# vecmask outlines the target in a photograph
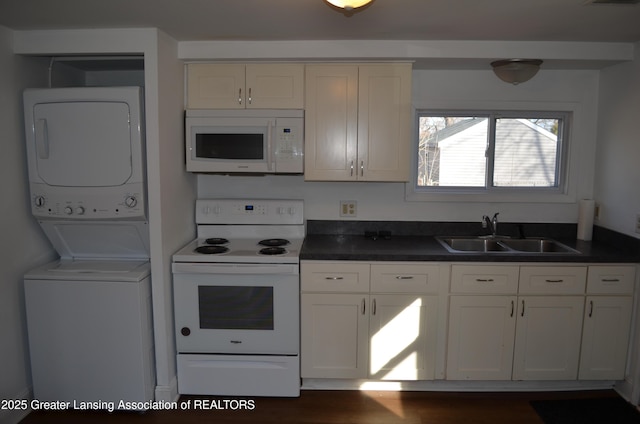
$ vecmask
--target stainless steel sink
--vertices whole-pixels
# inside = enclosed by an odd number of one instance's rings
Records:
[[[500,241],[505,245],[511,249],[523,252],[546,253],[579,253],[578,251],[554,240],[541,238],[539,239],[507,239]]]
[[[447,237],[449,238],[438,238],[438,241],[450,250],[454,251],[473,252],[494,252],[507,251],[510,249],[495,239]]]
[[[555,254],[569,253],[578,254],[580,252],[552,239],[542,238],[513,239],[507,238],[479,237],[437,237],[436,240],[448,250],[453,253],[509,253],[516,254],[520,253]]]

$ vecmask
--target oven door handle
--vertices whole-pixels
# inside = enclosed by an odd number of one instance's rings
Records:
[[[249,264],[193,263],[172,263],[172,269],[173,273],[178,274],[273,274],[298,274],[298,265],[288,264]]]

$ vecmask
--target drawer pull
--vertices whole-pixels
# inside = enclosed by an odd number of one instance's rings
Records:
[[[491,278],[486,279],[476,278],[476,281],[479,282],[492,282],[495,280]]]
[[[344,278],[345,277],[337,276],[329,276],[324,278],[327,280],[343,280]]]
[[[562,279],[546,279],[545,281],[548,283],[561,283],[565,281]]]
[[[396,276],[395,278],[398,280],[409,280],[415,278],[412,276]]]
[[[616,278],[604,278],[600,280],[603,282],[620,282],[620,279]]]

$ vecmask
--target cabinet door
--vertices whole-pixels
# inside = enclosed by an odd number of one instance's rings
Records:
[[[303,109],[304,105],[304,64],[252,64],[246,66],[246,84],[245,103],[247,108]]]
[[[514,338],[516,324],[515,309],[516,296],[451,296],[450,303],[449,335],[446,379],[451,380],[511,380]]]
[[[438,301],[436,296],[397,295],[372,295],[370,311],[370,344],[369,377],[378,380],[422,380],[433,379],[435,375],[435,360],[437,336],[436,331]]]
[[[308,65],[306,69],[305,100],[305,180],[355,180],[357,176],[356,168],[357,164],[358,110],[357,92],[358,88],[358,67],[350,65]]]
[[[229,64],[187,64],[187,108],[192,109],[211,109],[215,108],[234,109],[241,109],[245,108],[245,65]]]
[[[514,357],[513,380],[573,380],[577,378],[584,304],[584,296],[525,296],[518,298],[518,313]]]
[[[632,309],[632,298],[628,296],[589,296],[586,301],[579,378],[587,380],[624,380]]]
[[[411,117],[411,64],[385,64],[383,65],[362,65],[359,70],[358,147],[357,171],[359,179],[369,181],[408,181],[410,173]]]
[[[303,294],[301,296],[301,377],[306,378],[367,378],[367,361],[369,326],[368,296],[357,294]]]

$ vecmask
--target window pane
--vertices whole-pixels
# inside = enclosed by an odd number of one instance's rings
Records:
[[[485,187],[486,179],[486,152],[488,136],[488,121],[487,117],[433,116],[419,116],[418,186],[431,187]]]
[[[501,118],[496,120],[496,126],[493,185],[497,187],[558,187],[557,165],[559,149],[558,130],[560,126],[560,119],[535,119]]]

